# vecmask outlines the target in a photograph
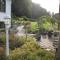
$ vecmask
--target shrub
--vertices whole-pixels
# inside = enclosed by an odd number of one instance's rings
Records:
[[[38,25],[37,22],[31,22],[30,25],[29,30],[27,27],[27,32],[29,32],[36,33],[38,29]]]
[[[26,36],[24,36],[18,37],[20,36],[16,37],[15,43],[15,47],[21,47],[27,43],[31,43],[29,42],[33,43],[36,42],[36,39],[32,37],[29,36],[28,35],[26,40]]]
[[[0,35],[0,46],[4,45],[5,47],[6,43],[6,37],[5,32],[1,32]],[[10,43],[10,48],[12,49],[16,48],[14,46],[14,39],[15,41],[14,33],[10,33],[10,37],[9,35],[10,41],[9,39]]]
[[[26,51],[22,50],[22,52],[21,52],[20,48],[18,51],[20,52],[15,51],[16,54],[14,54],[13,52],[13,54],[9,56],[8,60],[36,60],[37,59],[35,55],[29,51],[24,50]],[[16,52],[17,52],[18,53],[16,53]]]
[[[33,52],[28,49],[28,50],[20,48],[15,49],[13,52],[12,52],[8,58],[8,60],[53,60],[54,56],[51,52],[48,52],[40,48],[41,49],[36,49],[36,51],[33,51]]]
[[[15,44],[15,48],[21,47],[25,42],[25,37],[21,36],[22,37],[17,36],[14,42]]]
[[[44,50],[45,49],[38,49],[35,54],[39,57],[37,58],[40,58],[42,60],[54,60],[54,54],[52,52]]]
[[[37,43],[35,39],[36,38],[30,37],[28,36],[27,40],[25,39],[26,37],[25,36],[22,38],[21,38],[23,42],[23,43],[19,48],[15,48],[15,50],[13,50],[10,54],[8,58],[8,60],[42,60],[40,59],[45,60],[53,60],[54,56],[53,53],[52,53],[41,48]],[[22,39],[24,38],[24,40]],[[20,40],[20,39],[19,38],[19,40]]]
[[[9,39],[10,37],[9,41],[9,45],[11,46],[9,46],[11,50],[14,50],[15,48],[15,42],[14,44],[15,40],[15,36],[13,32],[11,33],[10,31],[10,34]]]
[[[0,47],[0,60],[6,60],[5,49],[2,47]]]
[[[6,35],[5,37],[5,32],[0,32],[0,43],[1,45],[5,45]]]

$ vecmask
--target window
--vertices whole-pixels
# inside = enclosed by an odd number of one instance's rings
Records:
[[[6,2],[6,0],[0,0],[0,10],[1,12],[5,12]]]
[[[0,29],[3,28],[5,28],[5,26],[4,22],[0,22]]]

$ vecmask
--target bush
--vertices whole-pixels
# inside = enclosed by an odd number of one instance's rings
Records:
[[[53,53],[52,53],[43,49],[37,43],[36,41],[35,38],[31,37],[28,36],[27,40],[25,39],[26,37],[24,36],[23,38],[21,37],[22,41],[23,42],[22,45],[19,48],[15,48],[15,50],[12,51],[10,54],[10,56],[8,57],[8,60],[41,60],[42,59],[42,60],[53,60],[54,56]],[[24,39],[23,38],[24,38]],[[20,39],[19,40],[20,40]]]
[[[26,36],[24,36],[18,37],[20,36],[17,37],[13,34],[15,33],[10,33],[10,37],[9,35],[10,39],[9,41],[10,47],[10,49],[13,50],[16,48],[20,47],[24,44],[29,41],[29,43],[31,39],[33,42],[34,38],[32,37],[30,37],[28,36],[26,41]],[[6,43],[6,38],[5,33],[2,33],[1,37],[0,35],[0,46],[3,45],[7,44]]]
[[[0,47],[0,60],[6,60],[5,49],[2,47]]]
[[[11,50],[14,50],[15,48],[15,39],[16,39],[14,34],[15,33],[11,32],[10,33],[9,39],[10,37],[9,42],[9,46]]]
[[[48,52],[42,49],[41,48],[36,50],[37,51],[33,51],[33,52],[28,49],[29,50],[18,48],[16,49],[12,52],[8,58],[8,60],[53,60],[54,59],[54,55],[50,52]]]
[[[15,48],[21,47],[25,42],[26,38],[25,40],[25,37],[21,36],[22,37],[17,36],[14,43],[15,43]]]
[[[29,36],[28,35],[26,40],[26,36],[24,36],[18,37],[20,36],[16,37],[15,37],[13,33],[10,33],[10,47],[11,51],[9,56],[8,56],[7,60],[42,60],[40,59],[45,60],[53,60],[54,56],[54,54],[45,50],[40,47],[36,41],[37,40],[33,37]],[[1,54],[0,55],[1,56],[0,60],[5,60],[6,59],[5,54],[2,54],[5,52],[1,52],[1,51],[5,51],[3,50],[5,49],[1,48],[0,49]]]
[[[1,45],[5,45],[6,35],[5,37],[5,32],[0,32],[0,43]]]
[[[36,42],[36,39],[32,37],[29,36],[28,35],[26,40],[26,36],[20,36],[22,37],[19,36],[17,37],[16,38],[15,43],[15,47],[18,47],[16,48],[21,47],[24,45],[24,44],[32,42],[32,43]]]
[[[22,49],[22,52],[19,48],[19,52],[16,53],[16,50],[15,52],[16,54],[13,53],[13,54],[9,56],[8,60],[36,60],[36,56],[32,53],[29,51],[25,51],[27,50],[23,51]]]
[[[25,21],[24,23],[24,27],[27,31],[29,33],[36,33],[38,29],[38,25],[37,22]]]
[[[1,32],[0,35],[0,46],[5,46],[6,44],[6,37],[5,32]],[[10,49],[14,49],[15,48],[14,45],[15,38],[14,33],[10,33],[9,38],[11,39],[9,41],[10,45]]]

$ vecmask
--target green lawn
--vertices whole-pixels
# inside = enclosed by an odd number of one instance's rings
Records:
[[[38,26],[37,22],[31,22],[31,31],[36,31],[38,27]]]

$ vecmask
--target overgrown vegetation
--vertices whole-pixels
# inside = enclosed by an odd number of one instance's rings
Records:
[[[49,60],[53,60],[54,58],[54,53],[50,51],[47,51],[41,47],[40,48],[40,44],[39,46],[35,38],[31,36],[27,36],[27,39],[26,36],[20,36],[22,37],[18,36],[15,36],[17,26],[25,25],[24,26],[24,28],[26,33],[30,33],[35,34],[39,37],[41,33],[44,33],[46,31],[57,30],[58,22],[59,17],[58,14],[55,14],[51,17],[50,13],[48,12],[47,11],[44,7],[43,9],[39,4],[32,3],[32,1],[30,0],[13,0],[12,3],[12,28],[13,32],[10,32],[10,35],[9,44],[10,42],[9,46],[10,50],[10,54],[7,58],[7,59],[6,58],[5,51],[6,47],[5,49],[6,45],[6,41],[5,30],[4,29],[0,29],[0,60]],[[0,28],[4,27],[3,28],[6,26],[5,25],[1,23],[3,23],[4,22],[0,23]],[[50,36],[50,33],[49,34]]]
[[[54,54],[41,48],[37,43],[35,39],[36,38],[30,37],[28,36],[27,40],[24,39],[27,37],[23,36],[21,37],[17,37],[20,39],[16,39],[21,41],[20,44],[22,41],[22,46],[21,44],[19,48],[15,48],[15,50],[13,50],[10,54],[8,58],[8,60],[42,60],[40,59],[45,60],[53,60],[54,58]],[[22,37],[23,37],[23,38],[22,39]]]
[[[7,56],[7,60],[42,60],[40,59],[47,60],[53,60],[54,58],[54,54],[52,52],[48,51],[46,51],[46,50],[41,48],[39,44],[38,46],[38,43],[37,43],[35,38],[31,36],[27,36],[27,40],[26,41],[26,36],[20,36],[22,37],[16,36],[15,35],[15,39],[13,33],[11,33],[10,38],[10,54],[8,58]],[[0,49],[1,54],[1,58],[0,59],[5,60],[6,58],[5,53],[4,55],[5,50],[6,49],[2,48],[2,45]],[[4,39],[3,41],[5,41]],[[4,34],[3,33],[3,35],[4,35]],[[4,44],[5,46],[5,43]],[[4,51],[4,52],[3,53],[3,51]]]

